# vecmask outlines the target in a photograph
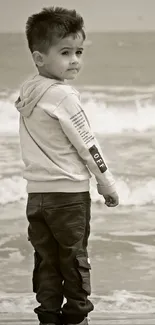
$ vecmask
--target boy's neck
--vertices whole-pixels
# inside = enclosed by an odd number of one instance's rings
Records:
[[[53,76],[49,73],[46,71],[43,70],[45,69],[38,68],[38,72],[40,76],[42,76],[46,78],[54,79],[62,82],[65,82],[65,80],[58,79],[57,77]]]

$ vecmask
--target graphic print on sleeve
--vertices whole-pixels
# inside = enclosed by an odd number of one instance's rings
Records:
[[[80,111],[71,117],[70,120],[72,121],[73,125],[77,130],[83,140],[86,145],[93,140],[94,140],[94,136],[91,134],[91,130],[86,128],[85,127],[86,121],[90,127],[89,122],[83,110],[80,110]],[[103,173],[107,170],[107,167],[103,159],[96,146],[97,145],[94,145],[89,148],[89,151],[94,160],[98,167],[102,174]]]
[[[94,137],[92,134],[90,134],[89,130],[84,130],[83,128],[85,127],[86,119],[89,126],[88,120],[87,120],[83,110],[80,110],[79,112],[74,115],[70,118],[74,126],[77,130],[79,133],[85,144],[88,144],[92,139],[93,141]]]
[[[96,146],[94,144],[90,149],[89,147],[89,152],[90,152],[94,160],[98,166],[101,172],[102,173],[103,173],[107,170],[107,166],[106,166],[104,161],[103,160],[103,159],[100,154]]]

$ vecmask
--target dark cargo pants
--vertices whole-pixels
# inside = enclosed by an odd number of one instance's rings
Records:
[[[83,192],[79,193],[29,193],[26,211],[29,223],[28,228],[28,237],[35,251],[34,256],[35,264],[33,274],[33,290],[36,294],[36,299],[41,305],[34,310],[37,314],[39,320],[43,323],[53,323],[57,324],[78,323],[82,321],[93,309],[93,305],[88,298],[91,292],[90,277],[90,266],[88,259],[87,247],[90,230],[90,204],[91,204],[89,192]],[[64,296],[67,302],[62,306]]]

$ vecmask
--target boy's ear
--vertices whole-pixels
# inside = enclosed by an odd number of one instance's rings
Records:
[[[38,51],[34,51],[32,54],[34,62],[35,62],[36,66],[41,67],[44,65],[44,58],[43,54]]]

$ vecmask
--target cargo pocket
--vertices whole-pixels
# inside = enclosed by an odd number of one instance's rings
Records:
[[[34,265],[33,276],[32,280],[33,290],[34,293],[37,293],[38,289],[38,283],[39,285],[38,277],[38,273],[41,260],[41,258],[38,252],[36,250],[34,253]]]
[[[90,264],[89,264],[86,256],[76,256],[77,263],[78,267],[78,271],[82,282],[82,286],[83,290],[88,294],[86,295],[90,295],[91,293],[90,275],[90,271],[91,267]]]

